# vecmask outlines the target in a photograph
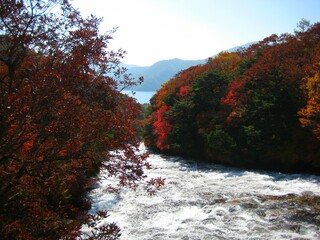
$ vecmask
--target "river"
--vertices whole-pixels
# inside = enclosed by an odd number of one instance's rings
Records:
[[[121,239],[128,240],[164,240],[169,239],[196,240],[229,239],[320,239],[320,177],[306,174],[287,174],[259,171],[249,171],[210,164],[200,164],[188,159],[155,154],[150,154],[149,161],[153,167],[147,174],[151,177],[161,177],[166,178],[166,185],[155,196],[149,196],[142,188],[135,191],[128,189],[122,189],[120,193],[113,194],[103,191],[110,180],[101,180],[98,187],[91,192],[91,197],[93,201],[92,211],[107,209],[111,220],[118,224],[122,231]]]

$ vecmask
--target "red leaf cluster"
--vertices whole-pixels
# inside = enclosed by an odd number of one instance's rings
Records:
[[[168,118],[166,115],[166,114],[169,110],[169,106],[162,106],[156,113],[156,120],[153,124],[153,125],[158,136],[157,147],[160,149],[169,149],[170,147],[169,145],[165,143],[167,137],[171,130],[173,126],[168,119]]]

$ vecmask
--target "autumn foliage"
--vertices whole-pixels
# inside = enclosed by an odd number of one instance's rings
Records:
[[[319,98],[320,94],[319,90],[320,24],[316,23],[292,34],[272,35],[246,49],[240,49],[236,52],[223,52],[214,58],[209,58],[206,64],[192,67],[179,73],[161,87],[151,100],[150,113],[145,129],[145,142],[148,147],[157,150],[164,150],[170,153],[190,156],[200,159],[206,159],[211,161],[240,166],[253,167],[291,171],[308,171],[319,173],[320,167],[319,115],[320,111]],[[170,122],[170,130],[158,126],[165,126]],[[159,117],[165,108],[165,117]]]
[[[299,115],[300,117],[299,119],[302,125],[303,126],[309,128],[317,137],[320,140],[320,100],[320,60],[317,64],[314,75],[306,79],[305,87],[307,98],[307,102],[306,106],[299,111]]]
[[[145,178],[144,169],[150,167],[146,161],[146,154],[139,153],[134,124],[140,112],[140,106],[134,100],[119,92],[118,86],[124,87],[135,83],[119,64],[125,53],[121,50],[117,51],[108,51],[108,44],[113,31],[106,34],[99,34],[98,27],[101,20],[92,15],[85,19],[65,0],[35,1],[9,1],[1,0],[0,17],[0,183],[0,239],[66,239],[85,238],[80,229],[82,224],[87,223],[98,230],[95,233],[96,239],[116,239],[119,235],[119,228],[114,225],[95,226],[95,220],[107,215],[102,213],[98,216],[87,215],[90,205],[85,194],[95,182],[94,178],[102,168],[108,171],[110,176],[118,177],[120,186],[134,186]],[[149,185],[155,185],[157,189],[164,181],[160,179],[149,180]]]
[[[169,111],[169,107],[165,105],[164,104],[156,113],[156,121],[153,123],[154,129],[158,136],[157,147],[160,149],[166,149],[170,147],[171,146],[166,145],[165,142],[166,139],[171,130],[172,126],[168,120],[166,120],[166,118],[165,114]]]

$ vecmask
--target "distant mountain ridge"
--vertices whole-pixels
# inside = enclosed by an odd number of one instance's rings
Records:
[[[190,67],[206,63],[207,59],[197,60],[184,60],[176,58],[175,59],[163,60],[157,62],[150,66],[144,67],[132,65],[122,64],[128,69],[128,73],[131,73],[133,77],[137,79],[138,77],[143,76],[145,81],[140,85],[132,87],[130,90],[139,91],[156,91],[161,88],[161,85],[169,80],[181,71]],[[251,42],[243,45],[231,48],[224,51],[229,52],[237,51],[240,48],[247,48],[255,42]],[[212,57],[216,56],[217,54],[213,56]]]
[[[161,88],[161,85],[166,82],[182,70],[197,65],[205,63],[206,60],[184,60],[175,58],[177,59],[164,60],[157,62],[152,65],[148,67],[136,67],[128,68],[128,72],[132,74],[136,79],[140,76],[144,76],[144,82],[140,85],[132,87],[131,89],[137,91],[156,91]]]

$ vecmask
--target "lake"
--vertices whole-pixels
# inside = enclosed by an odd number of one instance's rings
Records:
[[[138,102],[142,104],[147,103],[149,103],[149,101],[151,98],[155,93],[154,91],[136,91],[124,90],[123,93],[129,95],[131,97],[135,98],[137,101]]]

